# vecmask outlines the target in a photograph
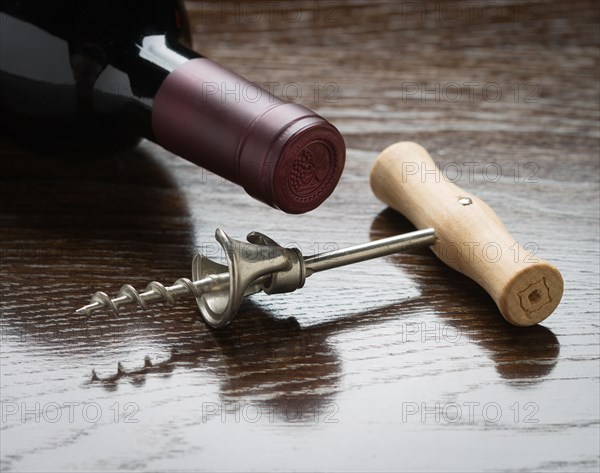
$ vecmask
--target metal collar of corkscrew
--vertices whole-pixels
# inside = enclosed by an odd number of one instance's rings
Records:
[[[202,315],[206,322],[214,328],[220,328],[226,325],[235,317],[245,297],[263,291],[268,294],[292,292],[303,287],[306,279],[306,267],[303,256],[298,249],[282,247],[266,235],[256,232],[250,233],[247,238],[248,243],[232,239],[221,229],[217,229],[215,237],[224,250],[228,262],[227,266],[215,262],[200,253],[196,255],[192,264],[192,274],[194,282],[210,279],[217,275],[228,273],[228,283],[216,281],[211,291],[202,293],[194,286],[193,292]]]

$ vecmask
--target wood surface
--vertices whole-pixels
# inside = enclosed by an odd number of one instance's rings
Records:
[[[288,216],[252,200],[241,190],[145,141],[133,150],[105,160],[50,158],[29,152],[3,138],[0,142],[1,471],[599,471],[599,430],[599,5],[597,1],[463,2],[325,1],[315,2],[188,2],[196,49],[259,83],[279,83],[274,91],[314,108],[340,128],[349,146],[346,171],[335,194],[318,210],[303,216]],[[483,288],[441,263],[429,250],[394,256],[316,275],[300,291],[289,295],[253,297],[230,327],[215,332],[199,321],[194,300],[141,312],[133,308],[116,318],[108,311],[89,318],[72,314],[98,289],[115,295],[124,282],[142,288],[153,279],[168,283],[190,275],[191,258],[198,250],[219,259],[213,231],[219,226],[239,240],[253,229],[310,254],[412,230],[412,224],[376,200],[369,187],[369,172],[379,152],[402,139],[422,143],[459,185],[489,203],[518,242],[559,268],[566,283],[562,304],[542,325],[523,329],[509,326]]]

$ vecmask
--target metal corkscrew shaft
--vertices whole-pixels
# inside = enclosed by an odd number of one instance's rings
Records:
[[[151,302],[164,301],[172,304],[182,296],[193,295],[196,299],[203,317],[210,326],[217,328],[222,327],[231,321],[235,316],[244,297],[263,291],[269,294],[292,292],[303,287],[306,278],[318,272],[434,244],[436,239],[434,229],[426,229],[347,248],[305,257],[296,248],[284,248],[265,235],[255,232],[249,234],[246,242],[230,239],[221,229],[217,229],[216,238],[222,246],[228,259],[228,266],[217,263],[200,254],[195,256],[192,266],[192,280],[183,278],[168,287],[154,281],[141,293],[129,285],[123,286],[117,296],[111,299],[107,294],[98,291],[92,298],[90,304],[78,309],[77,313],[90,314],[94,311],[106,307],[111,308],[117,315],[120,306],[135,303],[145,310]]]

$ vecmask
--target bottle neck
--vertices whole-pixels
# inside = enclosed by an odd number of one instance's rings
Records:
[[[140,39],[135,45],[127,47],[118,54],[113,55],[113,60],[105,66],[101,73],[96,79],[94,85],[94,94],[109,96],[126,103],[128,112],[134,115],[133,121],[139,125],[138,135],[154,140],[151,122],[152,111],[157,93],[168,76],[177,68],[192,59],[202,57],[197,53],[180,44],[169,42],[167,35],[151,35]]]

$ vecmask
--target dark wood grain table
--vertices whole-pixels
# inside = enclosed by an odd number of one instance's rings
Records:
[[[422,2],[317,0],[291,2],[188,2],[196,49],[283,96],[314,108],[338,126],[348,143],[347,169],[335,193],[320,209],[302,216],[285,215],[251,199],[242,190],[149,143],[108,159],[44,157],[2,138],[0,157],[1,471],[599,471],[599,43],[599,4],[595,1],[522,1]],[[314,276],[302,291],[289,295],[252,297],[232,325],[215,332],[201,322],[193,298],[173,307],[158,304],[147,311],[125,310],[118,319],[106,311],[88,318],[72,313],[98,289],[114,295],[125,282],[142,289],[152,279],[168,283],[190,275],[191,259],[198,250],[217,259],[222,256],[213,236],[217,226],[239,240],[254,229],[311,254],[412,230],[411,224],[376,200],[369,187],[369,171],[379,151],[399,140],[417,141],[427,147],[446,175],[489,203],[518,240],[561,269],[566,283],[563,303],[543,325],[521,330],[507,325],[488,295],[473,282],[444,266],[427,250],[384,258]]]

